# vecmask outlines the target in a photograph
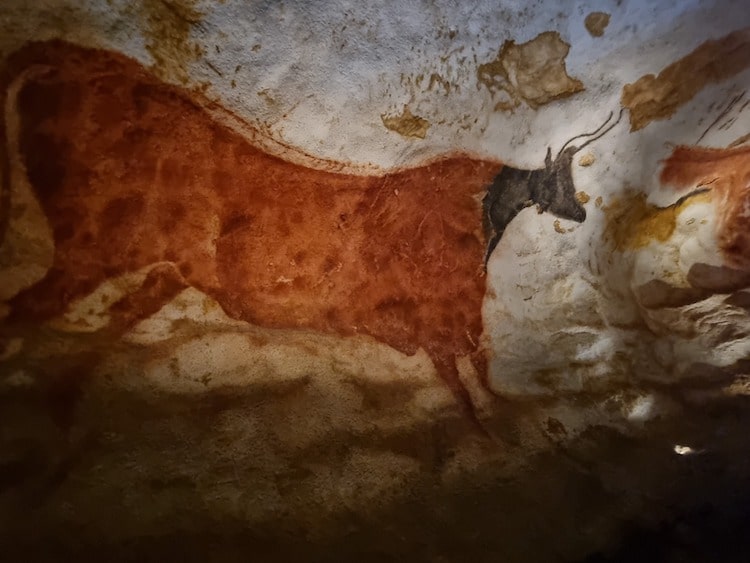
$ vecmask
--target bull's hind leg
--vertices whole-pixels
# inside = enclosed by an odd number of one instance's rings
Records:
[[[90,294],[106,280],[106,276],[80,278],[60,269],[52,268],[42,280],[23,291],[8,302],[9,313],[4,323],[8,327],[33,326],[46,321],[54,319],[65,313],[71,303]],[[105,330],[114,335],[119,335],[133,327],[136,323],[154,314],[186,288],[188,284],[173,263],[161,263],[150,269],[140,286],[113,303],[108,310],[110,321]]]
[[[82,297],[94,290],[103,280],[103,276],[88,276],[84,278],[72,274],[65,269],[53,266],[41,280],[20,292],[8,302],[9,312],[5,322],[10,325],[20,325],[35,324],[52,319],[64,313],[69,304],[78,298]]]
[[[189,285],[173,263],[161,263],[153,267],[148,273],[139,288],[115,302],[109,309],[110,319],[106,331],[115,334],[121,334],[132,328],[139,322],[155,314]]]

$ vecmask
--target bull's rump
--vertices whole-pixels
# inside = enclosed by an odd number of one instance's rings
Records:
[[[108,278],[166,262],[172,264],[183,282],[213,296],[230,316],[267,327],[308,328],[345,335],[366,333],[406,353],[425,347],[439,366],[457,355],[476,354],[482,330],[481,307],[486,284],[481,273],[483,245],[478,197],[500,169],[499,164],[458,156],[379,176],[334,173],[302,166],[268,154],[211,117],[191,93],[160,82],[135,61],[114,53],[53,42],[29,45],[11,57],[4,76],[6,85],[32,64],[49,68],[30,77],[18,92],[19,131],[18,146],[29,179],[54,233],[54,263],[46,278],[11,301],[15,318],[44,319],[61,313],[69,303],[89,293]],[[140,310],[139,299],[125,302],[134,320],[152,314],[154,302]]]

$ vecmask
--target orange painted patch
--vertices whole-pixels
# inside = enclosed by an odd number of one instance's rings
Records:
[[[627,193],[622,197],[614,199],[611,204],[603,208],[606,218],[605,238],[613,243],[616,250],[637,249],[646,246],[652,242],[663,242],[669,239],[677,226],[678,217],[685,206],[700,201],[711,201],[710,193],[702,192],[667,207],[659,207],[647,202],[647,196],[643,193]]]
[[[112,307],[127,326],[152,314],[184,287],[193,286],[216,300],[231,317],[265,327],[306,328],[343,335],[367,334],[409,355],[424,347],[450,388],[465,398],[456,370],[455,357],[468,354],[484,379],[487,363],[479,346],[482,329],[481,309],[485,288],[479,199],[502,165],[458,155],[382,176],[351,175],[318,170],[294,164],[262,151],[237,133],[213,120],[189,92],[160,82],[135,61],[111,52],[81,48],[61,42],[32,43],[10,57],[3,77],[6,91],[10,81],[32,65],[46,65],[46,72],[33,74],[18,93],[18,109],[21,119],[19,146],[33,187],[54,233],[55,260],[46,277],[11,300],[11,320],[36,322],[59,315],[74,300],[88,294],[108,278],[157,264],[140,290]]]
[[[720,249],[729,265],[736,268],[750,269],[750,147],[724,149],[678,146],[665,162],[661,175],[661,183],[681,190],[684,189],[706,187],[711,189],[718,213],[717,234]]]

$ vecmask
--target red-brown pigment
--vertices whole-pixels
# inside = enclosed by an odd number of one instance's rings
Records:
[[[486,375],[486,359],[480,346],[485,278],[482,273],[483,245],[479,197],[502,167],[500,163],[455,156],[377,177],[320,171],[269,155],[229,128],[214,121],[191,92],[162,83],[136,62],[119,54],[55,41],[30,44],[10,57],[5,67],[3,96],[14,77],[34,64],[47,65],[47,72],[31,75],[18,94],[19,146],[29,178],[54,234],[54,262],[46,277],[11,300],[12,322],[41,321],[61,314],[71,302],[88,294],[107,279],[159,263],[138,292],[123,299],[112,308],[130,324],[154,313],[184,287],[193,286],[216,300],[229,316],[265,327],[310,329],[347,336],[364,333],[408,355],[424,347],[451,390],[466,399],[455,365],[456,356],[469,355],[483,380]]]
[[[717,220],[717,235],[719,246],[728,265],[736,268],[750,269],[750,146],[727,149],[678,146],[664,164],[660,178],[662,183],[678,189],[697,188],[705,187],[712,191],[718,215]]]

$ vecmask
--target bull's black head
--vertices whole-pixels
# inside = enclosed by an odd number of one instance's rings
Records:
[[[545,161],[545,170],[547,174],[545,180],[545,190],[549,199],[547,210],[559,218],[582,222],[586,219],[586,211],[582,204],[577,200],[575,187],[572,174],[572,160],[577,150],[576,147],[568,147],[558,155],[553,162],[549,148]]]
[[[586,210],[576,197],[576,192],[572,172],[572,161],[576,153],[611,130],[620,121],[622,110],[616,121],[608,126],[613,114],[594,132],[578,135],[568,140],[553,160],[551,149],[547,151],[544,168],[525,170],[504,166],[499,174],[494,179],[482,201],[484,231],[489,240],[485,256],[485,266],[508,225],[523,208],[536,204],[540,213],[548,211],[560,218],[581,222],[586,219]],[[587,141],[578,147],[569,144],[572,140],[589,136]]]
[[[572,174],[572,163],[574,155],[592,142],[606,135],[619,121],[622,115],[622,109],[617,119],[610,124],[613,114],[609,115],[606,121],[595,131],[575,136],[567,141],[560,150],[553,161],[550,148],[548,149],[545,161],[545,190],[548,200],[546,210],[561,218],[581,222],[586,219],[586,210],[576,197],[576,191]],[[570,145],[573,140],[586,137],[591,137],[580,146]]]

